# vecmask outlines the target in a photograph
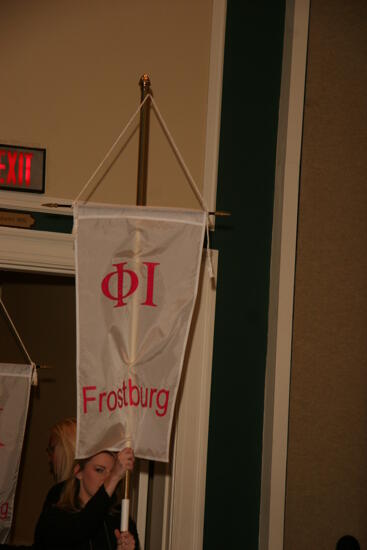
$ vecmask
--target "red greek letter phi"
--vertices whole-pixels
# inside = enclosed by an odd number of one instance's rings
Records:
[[[117,269],[109,273],[103,278],[101,285],[102,292],[107,298],[116,302],[115,307],[121,307],[126,305],[128,303],[124,300],[132,295],[137,289],[139,285],[138,275],[133,270],[125,268],[127,262],[117,263],[112,265]],[[146,286],[146,292],[145,301],[140,304],[143,305],[155,307],[158,305],[153,302],[154,286],[154,281],[155,267],[160,264],[156,262],[143,262],[147,269]],[[117,295],[113,295],[110,290],[110,285],[111,279],[116,276],[117,278]],[[127,281],[126,277],[130,279]]]

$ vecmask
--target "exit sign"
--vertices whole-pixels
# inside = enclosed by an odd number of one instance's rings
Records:
[[[0,190],[4,190],[43,193],[45,189],[45,168],[46,150],[44,149],[5,145],[0,144]]]

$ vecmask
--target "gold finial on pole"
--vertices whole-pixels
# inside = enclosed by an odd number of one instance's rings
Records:
[[[138,164],[137,193],[137,199],[136,201],[137,205],[146,205],[147,199],[147,178],[148,160],[149,138],[150,105],[150,98],[148,98],[140,112],[140,124],[139,141]],[[151,94],[151,82],[149,77],[147,74],[143,74],[139,82],[141,89],[141,102],[145,99],[148,94]]]

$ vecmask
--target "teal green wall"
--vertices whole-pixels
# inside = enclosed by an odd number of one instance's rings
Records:
[[[231,218],[217,218],[214,241],[219,253],[219,262],[209,438],[204,538],[204,550],[241,548],[252,550],[258,547],[264,390],[267,336],[270,264],[277,130],[281,72],[285,0],[274,0],[270,3],[262,2],[228,0],[224,71],[217,205],[217,210],[230,210]]]
[[[73,216],[71,215],[52,214],[48,213],[4,208],[0,208],[0,213],[8,214],[12,217],[16,217],[17,214],[25,215],[30,218],[33,223],[30,227],[25,227],[23,228],[39,231],[45,231],[63,233],[71,233],[73,226]],[[19,227],[16,225],[12,225],[12,221],[9,223],[1,223],[2,226]]]

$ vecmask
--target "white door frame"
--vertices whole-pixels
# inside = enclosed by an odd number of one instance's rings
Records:
[[[286,7],[282,75],[279,115],[274,203],[271,263],[267,356],[265,388],[263,446],[259,544],[259,550],[283,550],[286,480],[287,448],[293,311],[299,183],[307,53],[309,14],[309,0],[287,0]]]

